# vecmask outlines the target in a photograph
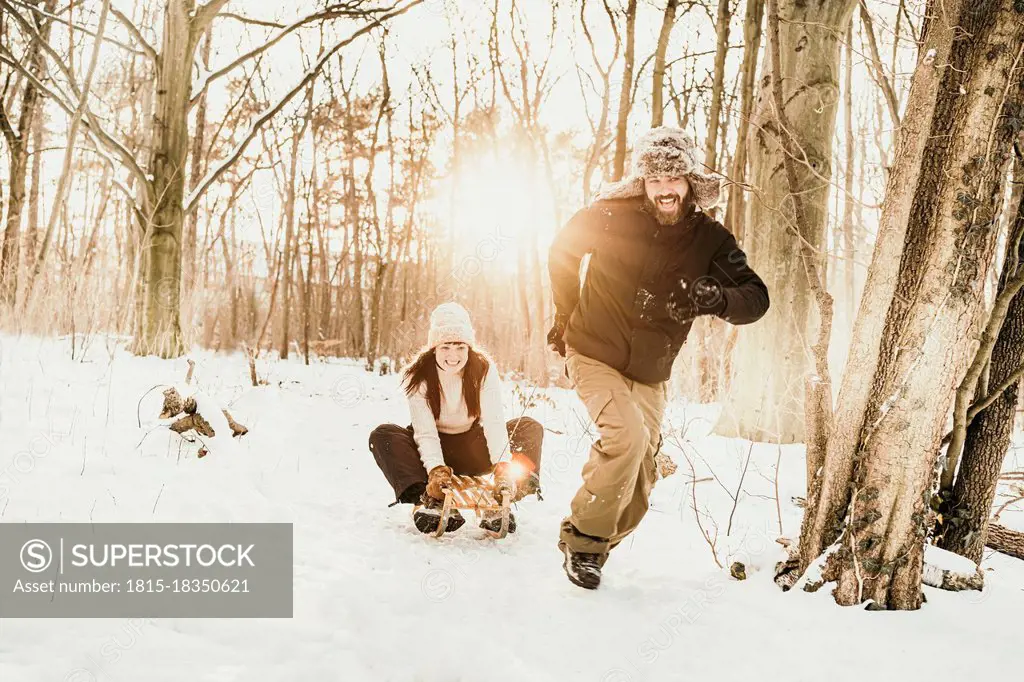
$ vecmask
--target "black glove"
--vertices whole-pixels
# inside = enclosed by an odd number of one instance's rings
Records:
[[[564,335],[569,318],[569,315],[557,313],[556,312],[553,325],[547,335],[547,343],[555,348],[559,355],[564,357],[566,353],[566,347],[564,339]]]
[[[681,280],[676,289],[670,294],[668,302],[668,310],[671,317],[679,324],[690,322],[700,315],[723,315],[727,306],[723,287],[717,279],[711,276],[704,276],[691,283]]]

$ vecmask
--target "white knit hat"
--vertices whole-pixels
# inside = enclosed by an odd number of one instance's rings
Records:
[[[430,315],[430,327],[428,335],[428,347],[433,348],[444,343],[465,343],[471,346],[475,346],[475,335],[469,314],[462,306],[454,302],[448,302],[437,306]]]
[[[721,201],[721,178],[702,172],[700,168],[696,143],[679,128],[660,126],[651,129],[639,138],[634,145],[631,175],[620,182],[602,190],[596,199],[622,199],[645,195],[644,177],[667,176],[685,177],[690,185],[695,203],[705,210],[713,207]]]

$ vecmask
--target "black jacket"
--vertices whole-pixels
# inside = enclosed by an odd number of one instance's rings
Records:
[[[769,308],[768,290],[761,279],[746,263],[746,257],[731,233],[718,222],[693,208],[672,226],[660,226],[654,218],[642,209],[642,199],[599,201],[575,214],[554,240],[549,253],[549,269],[556,313],[570,315],[565,336],[566,345],[587,356],[609,365],[631,379],[647,384],[668,380],[673,362],[690,330],[693,320],[677,322],[668,312],[669,295],[703,277],[712,276],[723,285],[726,305],[720,317],[733,324],[747,324],[759,320]],[[579,265],[586,253],[591,253],[585,284],[580,293]]]

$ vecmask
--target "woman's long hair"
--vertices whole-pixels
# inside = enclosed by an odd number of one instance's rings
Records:
[[[406,396],[410,396],[419,391],[422,385],[426,384],[426,398],[436,421],[440,417],[441,401],[441,388],[438,375],[439,369],[434,348],[430,348],[422,351],[403,371],[403,376]],[[462,389],[470,418],[478,419],[481,413],[480,402],[481,386],[490,366],[490,360],[485,353],[470,347],[468,351],[468,359],[463,371]]]

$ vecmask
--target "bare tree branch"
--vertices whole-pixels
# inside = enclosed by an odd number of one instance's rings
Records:
[[[194,210],[203,194],[230,166],[236,162],[248,145],[267,122],[271,119],[299,92],[313,81],[330,58],[341,49],[372,30],[382,25],[385,21],[401,15],[417,5],[421,4],[424,0],[411,0],[407,5],[372,20],[347,38],[337,43],[323,53],[300,81],[294,86],[274,105],[259,116],[242,139],[222,162],[208,172],[206,176],[186,198],[184,210],[186,214]]]
[[[874,31],[872,19],[864,1],[860,1],[860,14],[864,32],[868,40],[876,81],[883,93],[889,109],[891,117],[895,127],[899,127],[900,123],[899,107],[898,100],[891,83],[885,74]]]
[[[98,144],[114,152],[122,163],[139,182],[148,187],[148,181],[145,174],[139,166],[130,151],[121,143],[112,137],[94,121],[91,112],[87,111],[89,118],[83,118],[82,123],[91,134]],[[65,101],[62,96],[46,86],[25,68],[4,45],[0,45],[0,60],[20,71],[39,91],[51,99],[69,115],[74,115],[76,107]],[[133,195],[129,192],[125,194],[134,201]],[[112,161],[107,156],[105,160]]]
[[[155,61],[158,59],[158,54],[155,48],[148,42],[139,29],[132,21],[132,20],[115,7],[110,7],[110,12],[128,31],[141,46],[147,55]]]
[[[191,28],[193,35],[197,36],[203,33],[219,12],[229,0],[212,0],[197,8],[191,24]]]
[[[137,162],[135,157],[126,146],[103,128],[86,105],[83,123],[101,145],[116,154],[127,169],[143,186],[148,188],[149,184],[145,174]],[[81,102],[83,98],[76,83],[75,77],[63,59],[38,32],[35,26],[14,10],[8,0],[0,0],[0,6],[8,9],[11,16],[15,17],[22,28],[51,58],[54,64],[64,76],[75,99]],[[30,72],[24,68],[10,50],[0,43],[0,52],[7,54],[11,64],[37,87],[39,91],[50,97],[71,116],[78,105],[67,102],[64,98],[72,99],[66,95],[57,93],[46,86]]]
[[[346,16],[351,17],[366,17],[378,13],[394,11],[397,4],[387,8],[357,9],[359,4],[358,0],[352,0],[348,2],[331,5],[324,9],[301,18],[288,25],[275,36],[256,48],[238,57],[227,65],[207,75],[191,97],[190,106],[195,105],[201,96],[208,88],[211,82],[229,73],[243,63],[264,52],[275,45],[288,35],[303,26],[318,20],[324,20]]]
[[[67,142],[61,171],[40,250],[35,258],[28,280],[22,310],[26,309],[31,301],[34,288],[53,238],[60,206],[66,201],[76,138],[87,107],[87,101],[99,59],[100,50],[110,8],[110,0],[104,0],[98,20],[97,39],[93,41],[93,47],[82,88],[82,95],[78,106],[72,116],[67,135]]]
[[[219,19],[231,19],[244,24],[252,25],[275,28],[284,28],[287,26],[278,22],[268,21],[255,19],[234,13],[226,12],[221,12],[214,18]]]
[[[70,27],[78,31],[94,37],[97,37],[97,32],[89,27],[68,20],[61,17],[56,14],[49,13],[40,7],[35,6],[21,0],[13,0],[14,4],[22,7],[50,20]],[[143,56],[155,57],[155,52],[151,54],[144,49],[141,50],[131,45],[122,42],[110,36],[105,36],[101,39],[105,42],[116,45],[130,52]],[[143,49],[150,46],[143,40]],[[11,13],[15,12],[12,8]]]

